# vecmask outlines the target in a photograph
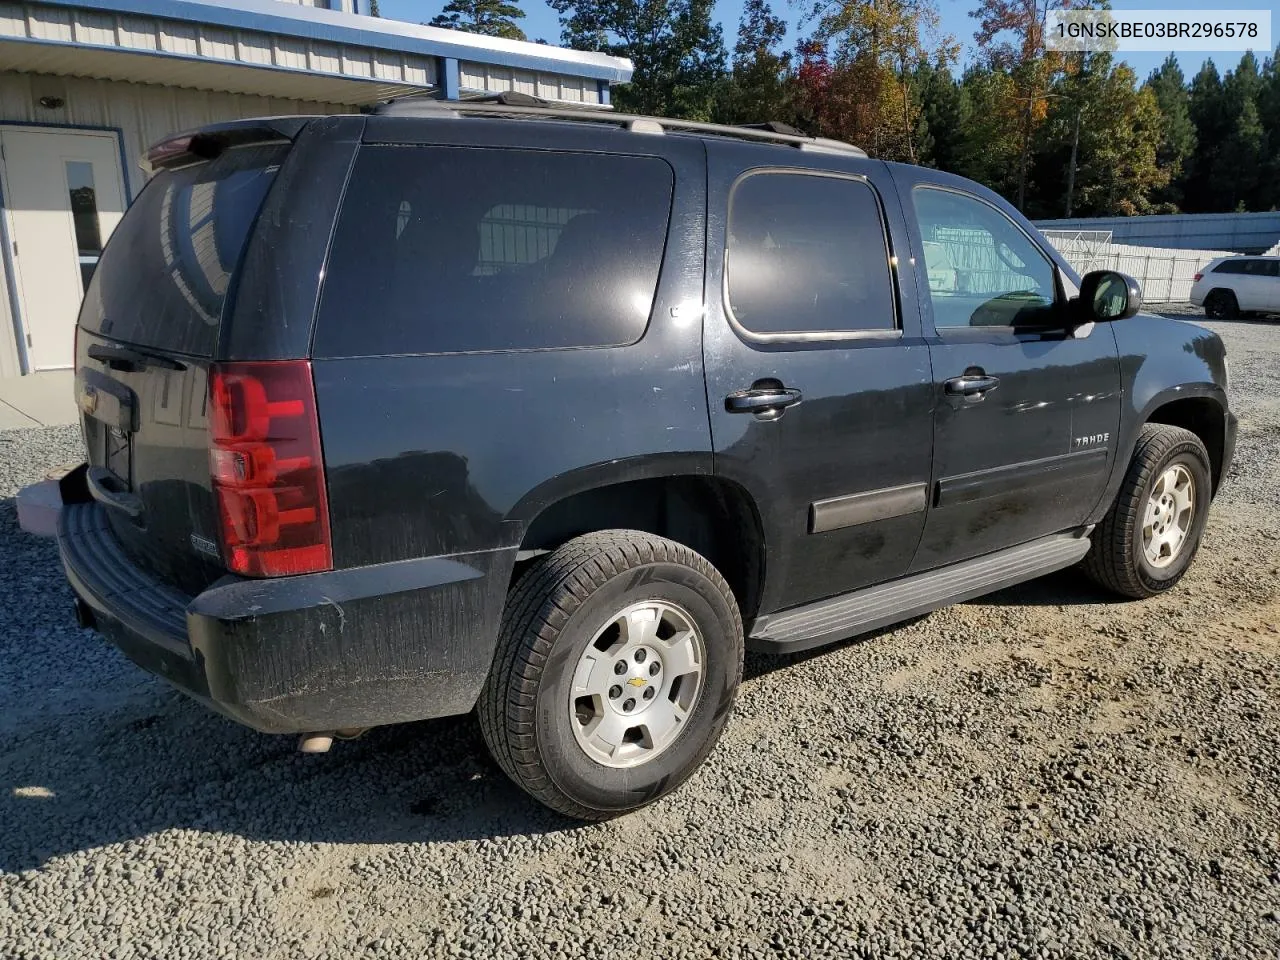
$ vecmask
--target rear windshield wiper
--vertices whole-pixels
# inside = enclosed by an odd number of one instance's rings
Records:
[[[113,345],[93,344],[88,349],[88,356],[92,359],[105,363],[110,369],[122,372],[139,372],[149,366],[156,366],[168,369],[181,371],[186,369],[185,364],[165,356],[136,348]]]

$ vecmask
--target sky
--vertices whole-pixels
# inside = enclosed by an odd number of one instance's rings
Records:
[[[1162,9],[1205,10],[1212,15],[1227,9],[1268,9],[1272,11],[1272,39],[1280,38],[1280,3],[1266,0],[1220,0],[1215,4],[1205,0],[1114,0],[1113,9]],[[973,35],[978,23],[968,14],[977,4],[977,0],[937,0],[942,22],[942,33],[954,36],[962,45],[962,62],[972,56],[974,47]],[[542,39],[558,44],[560,32],[557,14],[542,0],[516,0],[527,13],[522,25],[530,39]],[[441,10],[446,0],[378,0],[383,17],[426,23]],[[805,31],[803,24],[804,16],[812,6],[812,0],[771,0],[775,13],[786,18],[789,24],[787,44],[790,48]],[[1242,52],[1178,53],[1178,59],[1188,79],[1198,70],[1206,58],[1212,57],[1220,72],[1224,73],[1238,63]],[[743,0],[716,0],[716,16],[724,30],[726,46],[732,51]],[[1130,64],[1140,79],[1144,79],[1165,57],[1165,53],[1130,53],[1117,56]],[[1256,51],[1260,61],[1267,51]]]

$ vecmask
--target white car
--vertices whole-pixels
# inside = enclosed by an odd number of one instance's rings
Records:
[[[1265,313],[1280,314],[1280,256],[1232,256],[1213,260],[1200,272],[1196,273],[1189,300],[1195,305],[1203,307],[1207,317],[1218,319],[1232,319],[1242,314]]]

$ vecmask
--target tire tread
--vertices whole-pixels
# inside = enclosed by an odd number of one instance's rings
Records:
[[[1157,469],[1182,445],[1192,445],[1207,465],[1208,459],[1202,443],[1194,433],[1183,428],[1162,424],[1146,423],[1142,428],[1127,471],[1113,504],[1091,535],[1092,547],[1082,562],[1083,571],[1098,584],[1116,593],[1133,598],[1146,598],[1173,586],[1181,576],[1161,583],[1156,587],[1141,577],[1134,553],[1135,535],[1145,507],[1143,494]]]
[[[496,762],[508,777],[542,803],[563,814],[582,820],[604,820],[626,811],[594,809],[577,801],[555,785],[541,761],[535,712],[540,678],[554,647],[570,617],[602,585],[627,571],[659,561],[691,567],[714,584],[736,624],[737,681],[741,678],[743,633],[738,605],[724,578],[705,558],[682,544],[640,531],[616,529],[586,534],[571,540],[527,569],[509,593],[491,671],[476,707],[482,734]],[[712,741],[698,757],[699,762],[714,745]]]

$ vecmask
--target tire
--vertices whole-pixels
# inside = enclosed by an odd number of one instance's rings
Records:
[[[1215,289],[1207,295],[1204,305],[1206,318],[1225,320],[1235,320],[1240,316],[1238,302],[1234,292],[1228,290]]]
[[[741,680],[744,639],[740,612],[726,581],[706,559],[681,544],[643,532],[614,530],[588,534],[569,541],[528,570],[509,594],[493,666],[477,706],[482,734],[495,761],[516,784],[551,809],[580,820],[603,821],[653,802],[678,787],[706,758],[724,729]],[[592,724],[642,722],[639,709],[656,711],[644,716],[674,716],[681,697],[685,698],[683,721],[663,723],[669,732],[662,748],[648,727],[629,727],[614,756],[607,756],[604,743],[587,736]],[[636,616],[636,637],[642,636],[650,607],[657,611],[652,653],[641,674],[629,680],[631,672],[641,670],[640,649],[627,646],[619,625]],[[701,643],[699,672],[668,679],[681,666],[659,638],[668,622],[684,625],[670,634],[671,650],[683,636],[686,651]],[[586,688],[581,680],[594,681],[615,670],[624,662],[629,672],[605,692],[570,700],[570,693]],[[650,669],[656,674],[652,701],[647,696]],[[620,716],[629,699],[637,716]],[[605,672],[582,666],[590,657]],[[623,699],[612,698],[616,689],[624,690]]]
[[[1083,562],[1083,569],[1096,583],[1123,596],[1140,599],[1150,597],[1170,589],[1181,579],[1196,555],[1207,519],[1212,487],[1210,457],[1199,437],[1187,430],[1167,425],[1145,424],[1141,432],[1115,502],[1091,535],[1092,547]],[[1189,478],[1192,502],[1179,546],[1155,562],[1148,549],[1149,535],[1156,550],[1161,522],[1166,530],[1180,528],[1176,484],[1170,485],[1168,476]],[[1147,514],[1153,499],[1173,500],[1173,510],[1166,508],[1162,514]],[[1157,518],[1148,534],[1147,521],[1152,515]],[[1163,497],[1155,497],[1158,488],[1165,493]]]

